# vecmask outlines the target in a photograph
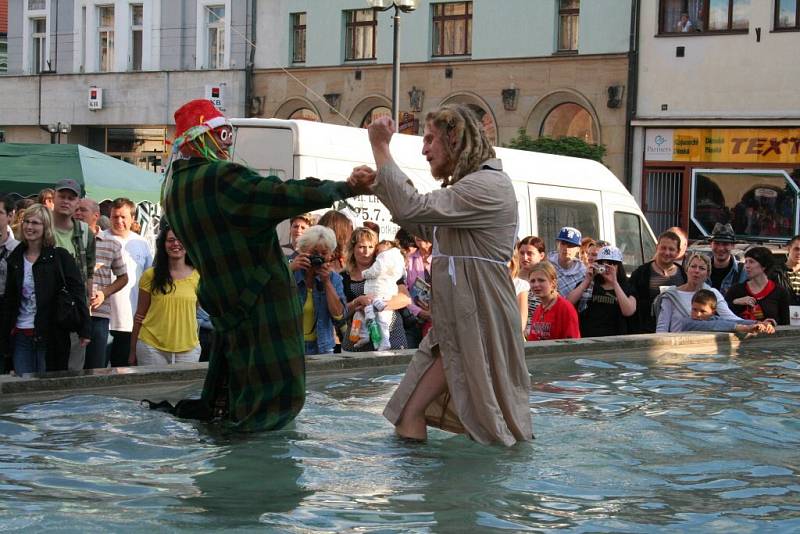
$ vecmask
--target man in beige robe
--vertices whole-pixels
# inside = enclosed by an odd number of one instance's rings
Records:
[[[434,243],[431,273],[433,327],[422,342],[400,384],[384,411],[400,436],[417,439],[427,438],[426,424],[464,434],[483,444],[499,442],[507,446],[533,437],[529,401],[530,379],[524,356],[523,341],[518,329],[519,314],[508,266],[516,239],[518,220],[517,203],[513,187],[471,110],[460,106],[446,106],[427,116],[423,150],[435,178],[444,180],[446,187],[427,194],[420,194],[390,156],[389,143],[395,126],[390,118],[380,119],[370,126],[369,133],[378,170],[377,175],[366,166],[355,169],[351,181],[374,180],[373,192],[391,211],[394,221],[409,232]]]

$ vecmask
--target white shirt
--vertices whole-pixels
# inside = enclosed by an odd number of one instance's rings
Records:
[[[138,286],[142,273],[152,265],[153,257],[149,244],[143,237],[131,231],[126,239],[114,234],[109,230],[102,232],[102,238],[109,238],[119,242],[122,247],[122,253],[126,266],[128,277],[128,282],[124,288],[108,298],[111,307],[109,330],[131,332],[133,325],[133,316],[136,310],[138,299]]]
[[[34,281],[32,269],[33,264],[23,257],[24,263],[24,274],[19,313],[17,317],[16,327],[20,329],[30,329],[34,328],[34,323],[36,311],[36,297]]]
[[[516,296],[518,296],[524,292],[530,292],[530,284],[528,281],[518,278],[514,278],[513,283],[515,290]]]

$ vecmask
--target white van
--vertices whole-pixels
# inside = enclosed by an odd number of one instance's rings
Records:
[[[655,238],[641,211],[632,196],[604,165],[591,160],[501,148],[496,148],[497,156],[502,160],[504,170],[512,179],[517,196],[520,219],[519,238],[536,234],[544,239],[549,250],[553,250],[555,237],[562,226],[576,226],[584,235],[611,242],[622,250],[627,272],[651,258],[655,250]],[[269,119],[232,119],[234,134],[233,159],[265,175],[271,174],[286,180],[310,177],[345,181],[355,166],[365,164],[375,167],[366,129],[304,121]],[[428,192],[441,186],[430,175],[428,163],[422,155],[422,137],[397,134],[392,139],[391,150],[396,162],[412,179],[420,192]],[[391,220],[390,212],[373,196],[362,196],[347,201],[359,219],[373,221],[380,225],[382,237],[392,237],[398,228]],[[288,229],[280,228],[282,243],[288,241]]]

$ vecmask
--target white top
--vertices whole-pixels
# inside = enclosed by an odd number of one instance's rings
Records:
[[[130,232],[126,239],[114,234],[109,229],[102,233],[102,238],[109,238],[119,242],[122,247],[122,252],[128,276],[128,281],[125,287],[108,298],[111,307],[109,329],[117,331],[131,332],[133,325],[133,316],[136,310],[138,299],[138,289],[139,281],[143,272],[152,265],[153,257],[149,244],[144,238],[134,232]]]
[[[403,276],[405,269],[405,261],[400,250],[396,248],[391,248],[378,254],[372,266],[361,272],[365,280],[364,293],[373,295],[374,297],[386,301],[398,293],[397,281]]]
[[[530,284],[528,281],[518,278],[514,278],[513,281],[515,292],[517,296],[524,292],[530,292]]]
[[[16,327],[20,329],[30,329],[34,328],[34,323],[36,311],[36,295],[32,268],[33,264],[23,257],[24,263],[24,274],[20,307],[19,313],[17,318]]]

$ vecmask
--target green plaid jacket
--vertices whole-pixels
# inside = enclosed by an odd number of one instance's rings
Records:
[[[223,383],[227,381],[227,394],[230,422],[240,430],[267,430],[281,428],[298,414],[305,399],[305,363],[299,299],[275,230],[279,222],[294,215],[330,206],[336,201],[353,195],[352,189],[344,182],[322,181],[313,178],[283,182],[277,177],[263,177],[251,170],[234,163],[193,159],[173,161],[162,199],[165,216],[201,275],[198,293],[201,306],[208,312],[215,328],[215,342],[201,399],[211,408],[224,393]]]

